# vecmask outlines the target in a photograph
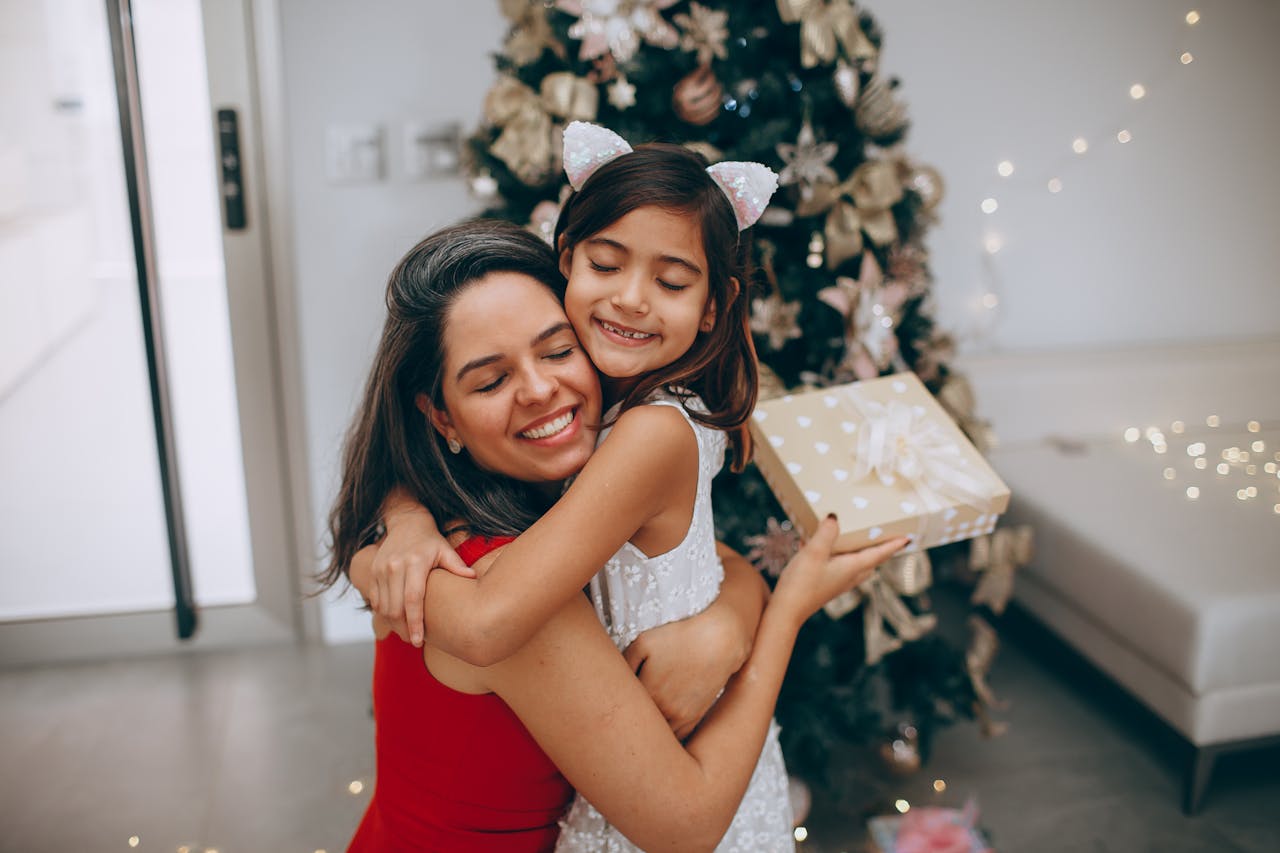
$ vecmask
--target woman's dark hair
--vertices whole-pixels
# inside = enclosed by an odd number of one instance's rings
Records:
[[[711,332],[699,334],[688,352],[671,364],[645,375],[622,397],[621,412],[639,404],[658,389],[686,389],[698,395],[709,410],[703,413],[686,408],[690,416],[700,422],[727,432],[734,453],[733,468],[740,471],[750,458],[750,441],[747,424],[758,395],[758,365],[749,325],[750,244],[747,235],[740,232],[729,199],[706,171],[706,163],[698,154],[678,145],[655,143],[644,145],[600,167],[564,205],[555,230],[555,244],[559,251],[570,250],[637,208],[652,206],[692,216],[699,224],[708,267],[709,297],[716,306],[716,320]],[[735,277],[740,285],[736,291],[731,281]]]
[[[414,404],[418,394],[426,394],[437,408],[442,408],[443,334],[454,303],[467,288],[491,272],[521,273],[541,282],[563,302],[565,283],[554,252],[543,240],[515,224],[494,220],[472,220],[433,233],[408,252],[391,273],[386,292],[387,317],[359,411],[345,438],[341,488],[329,516],[330,560],[318,579],[326,589],[344,576],[356,551],[366,543],[379,522],[382,503],[393,488],[400,486],[439,520],[460,519],[477,535],[516,535],[534,522],[547,507],[547,499],[531,486],[478,468],[469,455],[446,452],[443,439]]]

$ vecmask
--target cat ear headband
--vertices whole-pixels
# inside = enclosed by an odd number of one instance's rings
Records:
[[[769,168],[757,162],[718,162],[705,170],[725,194],[731,205],[740,231],[752,226],[760,217],[778,185],[778,176]],[[567,126],[564,132],[563,162],[570,184],[578,192],[591,175],[606,163],[633,151],[632,147],[616,133],[601,126],[575,120]]]

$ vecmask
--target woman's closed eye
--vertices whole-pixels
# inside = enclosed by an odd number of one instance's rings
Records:
[[[660,286],[669,291],[676,292],[680,292],[688,289],[689,285],[683,285],[666,281],[660,278],[657,280]]]
[[[505,380],[506,376],[507,375],[503,374],[498,376],[488,383],[480,386],[477,386],[475,390],[480,393],[487,393],[498,389]]]
[[[604,273],[615,272],[620,268],[618,267],[605,265],[589,259],[589,266],[595,271]]]
[[[555,361],[561,361],[569,358],[575,352],[575,347],[569,346],[547,354],[545,358]]]

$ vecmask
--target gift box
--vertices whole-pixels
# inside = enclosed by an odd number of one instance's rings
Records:
[[[868,830],[875,850],[879,853],[993,853],[982,832],[974,826],[976,812],[970,808],[960,809],[936,807],[912,808],[906,815],[878,816],[868,820]]]
[[[827,513],[837,514],[841,528],[837,549],[855,549],[905,535],[914,537],[906,552],[963,540],[991,532],[1009,500],[1008,488],[914,373],[901,374],[772,399],[758,404],[751,423],[755,462],[795,528],[808,537]]]

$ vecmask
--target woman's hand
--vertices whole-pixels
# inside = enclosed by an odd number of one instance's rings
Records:
[[[476,573],[465,564],[440,533],[432,516],[419,504],[411,503],[406,506],[402,504],[384,514],[387,534],[380,544],[371,568],[372,579],[367,597],[373,612],[398,626],[402,622],[407,626],[409,642],[418,647],[422,646],[425,633],[424,610],[427,576],[433,568],[443,568],[459,576],[473,578]]]
[[[745,644],[739,634],[740,620],[733,614],[714,605],[690,618],[662,625],[641,634],[625,651],[624,656],[678,738],[682,740],[690,734],[712,706],[730,677],[740,668],[751,648],[749,638]]]
[[[866,580],[876,568],[910,541],[908,537],[900,537],[853,552],[832,553],[832,547],[839,533],[839,525],[834,515],[829,515],[821,521],[815,534],[791,560],[780,576],[768,606],[769,610],[795,620],[796,628],[831,599]]]
[[[750,654],[768,589],[760,573],[744,557],[717,542],[717,554],[723,564],[724,576],[719,595],[704,611],[687,619],[665,624],[641,634],[623,654],[679,739],[683,740],[691,734],[719,696],[728,680],[742,665]]]

